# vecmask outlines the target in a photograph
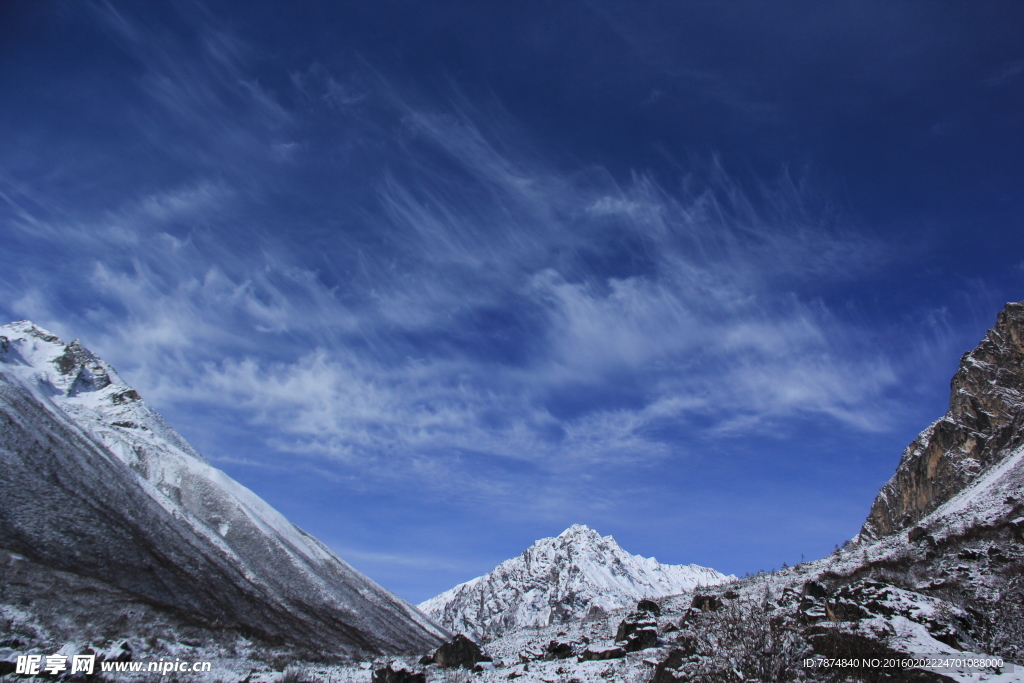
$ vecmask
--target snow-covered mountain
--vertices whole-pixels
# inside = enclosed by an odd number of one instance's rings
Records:
[[[336,652],[423,652],[448,634],[416,609],[366,578],[247,489],[211,465],[120,379],[115,370],[76,341],[67,344],[29,321],[0,326],[0,585],[0,609],[11,634],[49,633],[52,638],[97,639],[134,636],[176,641],[186,636],[194,640],[236,634],[262,641]]]
[[[462,584],[420,604],[419,608],[450,630],[479,638],[489,637],[515,628],[541,626],[635,605],[640,598],[654,598],[681,593],[697,587],[719,584],[733,579],[713,569],[695,565],[662,565],[653,558],[646,558],[625,552],[611,536],[602,536],[585,525],[574,525],[556,537],[538,540],[519,556],[501,563],[492,572]]]

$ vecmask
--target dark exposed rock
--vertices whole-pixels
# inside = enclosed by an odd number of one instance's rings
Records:
[[[657,616],[661,616],[661,609],[657,602],[647,599],[643,599],[638,602],[636,610],[649,612]]]
[[[563,643],[556,640],[553,640],[547,645],[545,659],[565,659],[574,655],[573,650],[571,645],[567,643]]]
[[[8,674],[14,673],[16,670],[16,665],[14,662],[0,661],[0,676],[5,676]]]
[[[627,639],[632,634],[638,630],[644,628],[657,628],[657,623],[649,612],[643,612],[638,611],[629,613],[625,619],[620,622],[616,633],[615,640],[620,641]]]
[[[907,537],[909,542],[925,544],[933,548],[937,547],[937,543],[934,537],[927,532],[923,527],[917,526],[908,531]]]
[[[691,607],[698,609],[704,612],[711,611],[717,611],[722,605],[722,600],[715,596],[705,595],[695,595],[691,603]]]
[[[1020,540],[1024,541],[1024,517],[1020,517],[1010,521],[1009,525],[1014,531],[1016,533]]]
[[[673,649],[662,662],[656,665],[654,675],[650,683],[672,683],[686,679],[677,671],[690,653],[685,652],[679,649]]]
[[[675,640],[676,650],[688,656],[698,654],[699,650],[699,642],[696,636],[690,633],[683,633],[678,635]]]
[[[491,661],[491,658],[485,655],[477,644],[462,634],[458,634],[451,641],[440,646],[433,655],[433,662],[444,668],[456,668],[460,667],[470,669],[478,662],[485,661]]]
[[[405,669],[393,670],[389,664],[387,667],[376,670],[372,673],[371,683],[426,683],[426,677],[424,673],[420,672],[411,672]]]
[[[659,646],[658,645],[658,638],[657,631],[652,628],[643,628],[636,631],[627,638],[624,648],[626,652],[634,652]]]
[[[115,404],[123,404],[131,401],[140,400],[140,396],[135,389],[129,389],[124,391],[118,392],[110,395],[111,402]]]
[[[802,590],[802,595],[811,597],[812,598],[825,598],[827,595],[827,589],[825,585],[819,581],[812,580],[804,583]]]
[[[419,664],[424,666],[429,665],[434,663],[434,654],[427,654],[422,656],[419,660]]]
[[[879,492],[861,532],[863,537],[869,539],[889,535],[909,527],[962,490],[982,473],[1003,459],[1022,439],[1024,418],[1024,303],[1009,303],[998,316],[995,325],[976,348],[963,356],[958,370],[951,382],[950,406],[946,415],[922,432],[905,451],[894,476]]]
[[[622,648],[616,646],[611,648],[607,648],[595,650],[587,649],[578,657],[578,661],[596,661],[607,660],[625,657],[626,651]]]

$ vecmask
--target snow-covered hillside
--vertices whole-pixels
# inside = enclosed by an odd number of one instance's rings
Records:
[[[83,632],[122,638],[138,627],[151,630],[144,635],[176,640],[185,628],[201,633],[237,632],[269,642],[335,651],[419,652],[439,643],[445,632],[413,607],[362,575],[251,492],[211,465],[120,379],[115,370],[75,341],[68,344],[26,320],[0,327],[0,466],[0,548],[7,577],[52,573],[65,583],[87,583],[93,595],[104,594],[107,607],[86,601],[87,589],[72,595],[50,595],[35,587],[24,597],[7,590],[0,608],[16,632],[18,624],[38,632],[63,628],[80,638]],[[46,613],[45,605],[66,605],[62,614]]]
[[[479,638],[491,636],[516,628],[547,625],[585,616],[598,610],[605,612],[635,605],[640,598],[654,598],[681,593],[697,587],[720,584],[733,578],[712,569],[696,565],[668,565],[624,551],[611,536],[602,536],[586,526],[574,525],[556,537],[538,540],[520,556],[503,562],[490,573],[460,585],[420,604],[422,610],[451,630]]]

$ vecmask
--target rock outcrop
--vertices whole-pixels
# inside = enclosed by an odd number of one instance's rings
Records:
[[[1024,303],[1009,303],[998,316],[995,325],[976,348],[963,356],[958,370],[952,380],[949,412],[920,434],[905,451],[894,476],[880,491],[861,530],[861,539],[875,539],[907,529],[962,490],[983,473],[998,463],[1024,441]]]

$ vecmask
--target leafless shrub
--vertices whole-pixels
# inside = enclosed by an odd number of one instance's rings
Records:
[[[783,682],[797,679],[805,643],[788,620],[772,612],[769,595],[766,591],[762,600],[755,602],[728,601],[719,610],[698,615],[690,625],[698,653],[708,656],[709,660],[704,668],[710,671],[737,672],[747,679]]]
[[[277,678],[276,683],[315,683],[315,680],[307,670],[303,668],[290,666]]]
[[[431,679],[432,683],[469,683],[472,679],[472,674],[469,670],[458,668],[460,669],[443,669],[437,672],[437,677]]]

